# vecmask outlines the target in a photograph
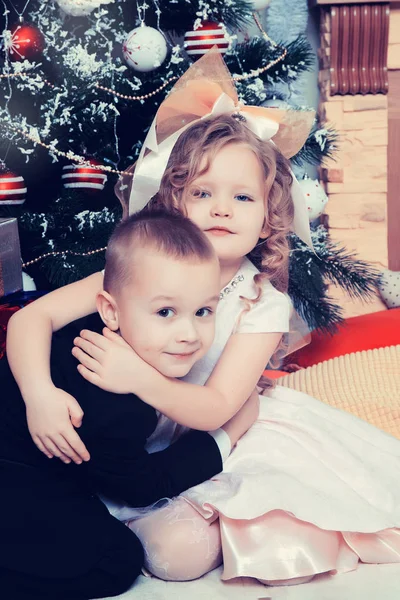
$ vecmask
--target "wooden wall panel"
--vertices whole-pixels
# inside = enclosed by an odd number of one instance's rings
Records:
[[[326,209],[331,238],[355,253],[379,270],[389,268],[400,272],[400,2],[358,1],[318,0],[321,27],[319,55],[320,63],[319,81],[320,91],[319,116],[323,125],[335,127],[340,139],[336,161],[324,161],[320,174],[330,199]],[[383,310],[385,306],[378,296],[368,304],[349,299],[335,288],[330,288],[330,293],[342,306],[347,317]],[[388,56],[392,71],[388,77]],[[389,97],[391,106],[389,123]]]
[[[332,28],[330,71],[330,95],[346,95],[387,93],[388,89],[387,64],[387,56],[390,8],[388,3],[364,3],[355,5],[347,3],[333,4],[330,8]]]
[[[319,6],[337,5],[348,4],[370,4],[375,3],[373,4],[384,3],[391,3],[395,4],[400,3],[400,0],[361,0],[346,0],[309,0],[310,7]]]

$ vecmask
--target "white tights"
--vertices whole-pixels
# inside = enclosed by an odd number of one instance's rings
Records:
[[[211,522],[203,518],[194,508],[180,497],[163,507],[141,518],[128,522],[128,526],[140,539],[145,551],[145,567],[152,574],[161,579],[169,581],[187,581],[196,579],[219,566],[222,562],[222,553],[219,520]],[[276,581],[260,580],[263,584],[274,585],[293,585],[309,581],[313,577],[300,577],[290,580],[282,580]]]
[[[144,517],[127,523],[129,527],[140,539],[145,551],[145,566],[148,571],[160,579],[171,581],[186,581],[196,579],[219,566],[222,562],[221,538],[218,519],[212,523],[205,519],[192,507],[185,500],[178,498],[162,508],[150,513]]]

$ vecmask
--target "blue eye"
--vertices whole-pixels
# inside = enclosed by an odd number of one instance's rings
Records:
[[[207,198],[208,197],[212,195],[208,192],[208,191],[197,188],[194,188],[191,193],[193,197],[201,199]]]
[[[202,307],[196,312],[196,316],[199,317],[204,317],[209,316],[213,314],[213,310],[207,307]]]
[[[243,194],[239,194],[241,195],[236,195],[236,199],[237,199],[241,202],[245,202],[249,201],[251,202],[252,200],[253,199],[248,196]]]
[[[169,318],[173,316],[174,315],[174,311],[172,309],[168,308],[163,308],[158,311],[157,312],[158,315],[163,318]]]

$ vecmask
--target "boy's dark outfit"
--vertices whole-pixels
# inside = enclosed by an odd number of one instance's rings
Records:
[[[124,525],[112,517],[96,494],[100,493],[133,506],[146,506],[164,497],[173,497],[188,488],[210,478],[222,469],[221,455],[215,440],[205,432],[191,431],[165,450],[149,455],[144,448],[146,440],[156,428],[157,412],[134,395],[123,395],[106,392],[89,383],[80,376],[76,368],[77,362],[72,355],[73,339],[83,327],[101,332],[103,325],[97,314],[75,322],[53,336],[51,370],[54,384],[74,396],[84,411],[83,423],[78,432],[91,454],[90,461],[81,465],[66,465],[56,458],[50,460],[36,448],[27,429],[25,407],[21,395],[5,360],[0,362],[0,595],[5,600],[82,600],[119,594],[128,588],[140,572],[143,562],[143,549],[136,535]]]

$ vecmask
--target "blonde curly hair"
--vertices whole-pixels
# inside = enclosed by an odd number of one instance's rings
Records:
[[[254,278],[256,297],[252,299],[242,297],[245,307],[240,317],[260,300],[262,293],[262,284],[267,278],[279,291],[286,292],[288,285],[289,244],[288,237],[294,219],[294,207],[291,193],[292,177],[290,163],[273,143],[261,141],[244,123],[245,118],[240,115],[222,115],[197,121],[181,134],[174,146],[160,184],[159,192],[154,196],[143,211],[163,210],[180,213],[187,217],[184,200],[194,180],[206,173],[217,153],[228,144],[246,145],[258,158],[265,175],[265,217],[264,228],[269,230],[268,238],[261,240],[247,256],[260,271]],[[286,344],[282,339],[269,363],[276,368],[280,361],[278,357],[285,353]],[[258,384],[264,390],[274,388],[275,381],[262,376]],[[124,216],[127,217],[127,206],[123,201]]]
[[[282,155],[274,144],[260,140],[243,122],[243,117],[232,115],[223,115],[198,121],[186,130],[178,139],[173,149],[161,182],[159,191],[149,203],[148,210],[158,209],[177,210],[186,215],[184,198],[194,180],[206,172],[217,153],[228,144],[238,144],[245,145],[254,152],[259,160],[265,175],[265,196],[266,200],[265,223],[270,232],[267,239],[262,241],[247,256],[261,272],[255,278],[255,283],[259,293],[252,303],[257,301],[261,294],[261,283],[266,277],[279,291],[287,291],[289,248],[287,237],[292,225],[294,214],[294,209],[291,193],[292,178],[289,161]]]

